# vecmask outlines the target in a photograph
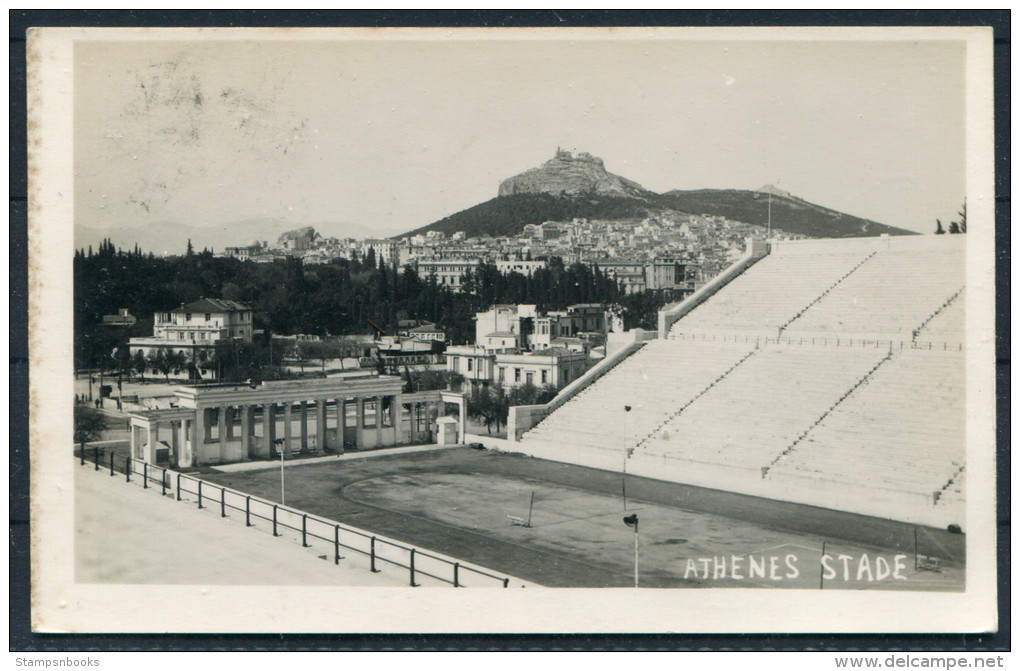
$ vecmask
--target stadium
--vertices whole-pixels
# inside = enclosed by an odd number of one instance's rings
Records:
[[[410,571],[409,584],[422,584],[422,557],[435,561],[431,582],[472,587],[458,572],[466,565],[491,586],[626,587],[641,587],[770,587],[774,588],[963,590],[965,562],[965,236],[945,235],[749,243],[743,257],[687,299],[660,312],[658,332],[637,332],[546,405],[511,408],[507,440],[467,435],[487,448],[451,447],[383,450],[307,459],[287,466],[286,506],[282,506],[281,468],[263,462],[208,467],[183,475],[125,460],[128,475],[165,494],[165,506],[197,501],[197,513],[229,518],[239,536],[270,530],[335,563],[371,562],[372,572]]]

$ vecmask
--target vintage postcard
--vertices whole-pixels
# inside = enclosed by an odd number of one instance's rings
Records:
[[[32,623],[40,632],[499,632],[980,632],[996,630],[994,281],[991,29],[978,28],[284,29],[44,29],[29,34]]]

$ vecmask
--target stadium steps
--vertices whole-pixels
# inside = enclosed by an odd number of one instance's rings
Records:
[[[873,251],[834,283],[825,290],[807,305],[779,327],[778,331],[780,336],[790,324],[801,316],[805,312],[821,300],[843,282],[848,277],[856,271],[864,264],[875,256],[879,252]]]
[[[951,296],[937,309],[928,316],[913,332],[912,342],[916,342],[919,336],[928,328],[930,333],[940,334],[945,332],[962,335],[964,327],[963,302],[960,298],[964,294],[965,288],[961,288]],[[943,321],[947,323],[940,328],[932,329],[930,327],[933,322],[937,324]]]
[[[640,447],[646,443],[653,435],[659,431],[667,424],[714,387],[725,379],[729,374],[759,351],[757,343],[754,350],[752,350],[717,377],[687,402],[674,412],[668,416],[645,436],[637,441],[636,447]]]
[[[867,488],[878,487],[894,489],[932,501],[932,493],[946,486],[963,467],[965,436],[964,356],[908,349],[898,353],[818,425],[800,443],[798,449],[772,467],[769,479],[781,474],[807,476]],[[950,499],[959,499],[964,495],[951,486],[946,493]]]
[[[674,409],[685,404],[720,375],[718,371],[727,369],[753,349],[754,344],[729,343],[725,344],[667,340],[654,340],[618,364],[614,368],[570,399],[521,437],[522,442],[543,441],[578,449],[591,448],[614,449],[633,446],[636,437],[645,435]],[[623,405],[629,405],[631,410],[625,413]]]
[[[670,335],[710,332],[723,329],[771,330],[774,335],[779,326],[790,321],[791,317],[848,274],[875,252],[856,251],[850,252],[831,252],[814,255],[769,255],[735,278],[716,294],[673,324],[670,330]]]
[[[840,397],[816,420],[799,435],[789,446],[767,465],[762,468],[762,478],[766,478],[770,469],[792,452],[803,439],[807,437],[813,429],[821,423],[841,404],[862,385],[870,379],[880,367],[892,358],[893,354],[891,350],[880,361],[858,380]]]
[[[848,338],[856,334],[887,334],[891,337],[911,338],[918,325],[943,306],[952,295],[959,292],[964,275],[963,255],[940,250],[911,253],[900,251],[884,251],[877,253],[870,263],[866,264],[786,326],[786,333],[830,333]]]
[[[954,501],[952,497],[947,497],[947,495],[952,489],[956,493],[962,493],[960,486],[956,484],[958,481],[963,482],[965,465],[960,465],[958,469],[941,488],[934,493],[934,502],[936,506],[946,497],[950,502]]]
[[[809,425],[889,352],[870,348],[843,348],[788,345],[772,345],[763,347],[683,411],[674,415],[642,443],[642,457],[660,457],[668,454],[668,459],[715,464],[724,469],[736,468],[750,472],[760,481],[762,467],[793,440],[804,427]]]

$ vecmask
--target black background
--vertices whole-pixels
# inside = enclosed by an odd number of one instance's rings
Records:
[[[1010,12],[1006,10],[659,10],[655,11],[581,10],[315,10],[185,10],[177,11],[81,10],[77,11],[15,10],[9,11],[10,103],[10,473],[10,651],[203,651],[226,650],[275,651],[328,650],[616,650],[679,651],[685,650],[972,651],[1009,650],[1010,641],[1010,498],[1009,479],[1010,283],[1009,216],[1010,194]],[[374,26],[498,27],[647,26],[978,26],[994,27],[997,291],[996,339],[997,415],[999,632],[992,634],[842,635],[809,634],[735,635],[599,635],[577,634],[547,635],[232,635],[41,635],[30,631],[27,292],[27,212],[25,30],[33,26]]]

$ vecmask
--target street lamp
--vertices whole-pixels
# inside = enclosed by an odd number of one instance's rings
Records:
[[[626,480],[626,472],[627,460],[634,450],[627,445],[628,436],[627,429],[627,417],[631,409],[631,405],[624,405],[625,412],[623,422],[623,457],[622,480],[621,482],[622,486],[623,510],[627,511]]]
[[[638,533],[639,525],[639,520],[637,514],[636,513],[623,518],[624,523],[634,529],[634,586],[636,589],[639,585],[639,537]]]
[[[274,445],[277,445],[278,452],[280,453],[281,463],[281,469],[280,473],[281,481],[281,505],[285,505],[285,450],[283,447],[285,440],[280,438],[273,440]]]

